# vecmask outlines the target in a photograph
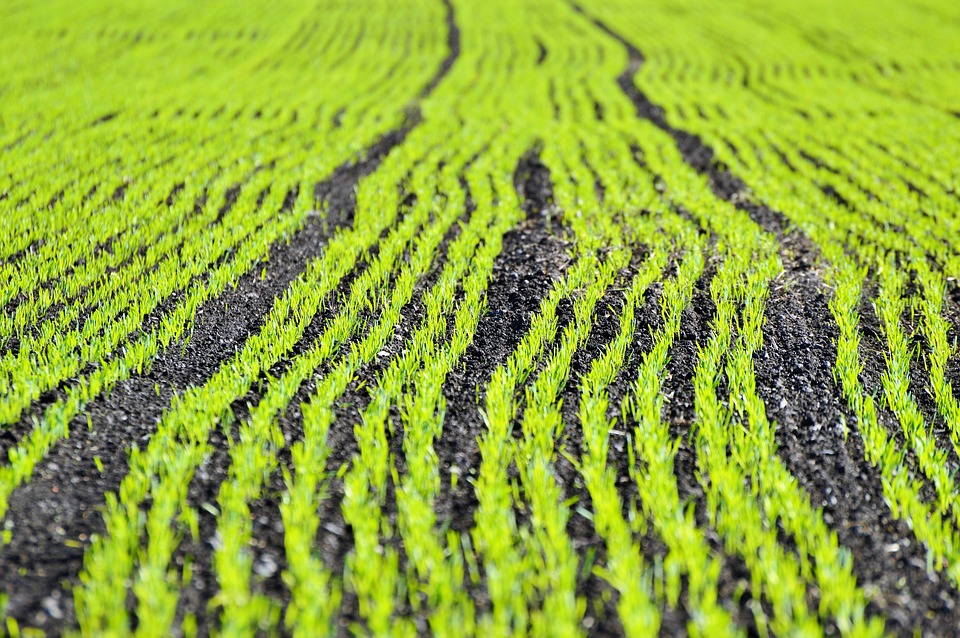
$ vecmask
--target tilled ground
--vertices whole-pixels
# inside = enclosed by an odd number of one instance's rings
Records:
[[[145,443],[173,397],[204,381],[256,328],[276,297],[323,244],[329,230],[318,219],[273,251],[264,276],[251,274],[201,311],[189,341],[166,351],[145,374],[123,382],[87,409],[92,427],[82,418],[74,420],[70,438],[57,446],[13,499],[6,519],[13,538],[0,555],[0,575],[11,595],[8,612],[21,623],[56,633],[74,623],[70,586],[77,584],[86,543],[105,530],[101,513],[105,493],[116,490],[125,473],[127,448]],[[876,471],[865,461],[856,425],[831,375],[837,333],[826,304],[829,292],[818,274],[814,250],[794,228],[781,235],[786,270],[771,293],[764,329],[764,346],[756,357],[759,393],[777,427],[778,453],[853,556],[857,581],[872,594],[871,610],[888,618],[890,630],[900,633],[919,628],[935,633],[947,623],[960,623],[956,592],[945,579],[926,570],[925,552],[903,522],[891,518]],[[450,485],[450,471],[474,477],[481,461],[477,444],[484,427],[478,405],[493,368],[503,363],[525,331],[542,298],[571,262],[560,224],[548,230],[547,211],[552,206],[548,174],[532,155],[517,171],[517,187],[524,200],[529,219],[507,235],[487,293],[487,307],[472,345],[446,384],[447,416],[437,448],[443,485]],[[697,350],[709,337],[713,307],[706,288],[710,273],[704,275],[683,318],[665,386],[667,419],[682,442],[675,469],[682,496],[703,507],[696,460],[688,434],[694,418],[691,381]],[[202,627],[213,621],[206,609],[217,588],[211,560],[216,543],[216,518],[210,511],[229,466],[224,435],[217,431],[214,455],[198,470],[190,486],[188,502],[201,513],[199,542],[185,541],[176,554],[175,565],[190,557],[195,575],[181,597],[181,613],[195,613]],[[256,589],[275,596],[287,595],[280,576],[285,565],[278,501],[284,485],[277,472],[265,498],[253,504]],[[350,531],[339,510],[343,484],[334,478],[320,513],[319,554],[338,572],[352,545]],[[588,346],[579,352],[564,394],[564,405],[576,406],[579,376],[617,330],[617,296],[599,311]],[[753,626],[749,577],[737,558],[725,557],[718,592],[738,624]],[[356,418],[369,398],[364,390],[350,390],[338,404],[338,421],[330,436],[333,468],[348,462],[356,450],[352,435]],[[477,504],[470,481],[459,481],[456,490],[444,490],[436,507],[441,526],[468,533]],[[607,603],[588,610],[586,625],[605,636],[623,633],[615,612],[616,594],[605,582],[591,575],[579,593]],[[657,285],[643,304],[629,359],[635,363],[650,346],[650,332],[660,324]],[[584,557],[599,541],[588,521],[575,513],[567,531]],[[612,442],[610,464],[617,468],[624,501],[637,498],[628,478],[625,440]],[[562,456],[556,470],[567,495],[590,505],[575,469]],[[682,608],[665,611],[662,630],[667,636],[684,632],[688,618]],[[571,407],[561,445],[576,458],[580,444]],[[286,438],[294,441],[301,430],[299,410],[292,407],[280,419]],[[628,366],[611,388],[611,403],[619,404],[631,380]],[[653,564],[666,548],[652,535],[643,540],[644,557]],[[336,307],[330,307],[312,323],[302,341],[308,345]],[[326,188],[349,192],[353,174]],[[235,403],[235,413],[242,418],[255,395]],[[485,608],[482,581],[473,587],[480,612]],[[344,627],[356,610],[348,596],[343,609]],[[708,532],[712,548],[723,554],[722,539]],[[334,207],[349,220],[350,198]],[[402,351],[404,327],[388,350]],[[411,326],[418,312],[415,304],[404,314]],[[571,308],[561,309],[561,323],[571,320]],[[297,397],[308,397],[313,384],[306,384]],[[375,379],[376,368],[357,379]],[[761,208],[756,216],[774,216]],[[386,515],[397,516],[387,502]],[[845,437],[840,424],[851,428]]]
[[[867,462],[857,424],[833,376],[838,332],[828,304],[831,296],[814,243],[777,211],[753,199],[743,181],[715,162],[714,151],[698,137],[669,124],[662,110],[637,89],[632,79],[643,61],[642,53],[597,20],[596,25],[628,47],[630,64],[618,81],[639,116],[673,137],[685,162],[708,181],[715,196],[732,203],[777,240],[784,271],[774,282],[766,307],[762,346],[755,358],[757,390],[775,427],[778,455],[850,554],[857,581],[870,597],[869,612],[886,617],[889,632],[944,634],[960,626],[959,594],[945,576],[927,568],[927,550],[917,542],[907,524],[891,515],[878,471]],[[9,597],[7,614],[21,624],[57,634],[76,625],[71,588],[78,585],[84,554],[95,536],[104,533],[105,494],[117,491],[126,472],[129,448],[146,444],[172,400],[204,382],[259,329],[276,299],[322,251],[334,232],[353,223],[357,185],[422,122],[419,111],[410,108],[406,126],[388,134],[364,153],[362,161],[345,164],[314,189],[327,214],[313,216],[291,237],[273,246],[263,272],[245,274],[236,285],[202,307],[188,340],[169,347],[144,373],[120,382],[109,394],[94,401],[12,497],[3,523],[12,540],[0,550],[0,581]],[[473,483],[481,463],[479,441],[484,432],[483,391],[495,369],[507,361],[551,287],[568,273],[573,243],[554,198],[550,171],[533,148],[517,165],[513,178],[526,218],[505,236],[486,291],[486,309],[461,363],[445,380],[445,425],[436,446],[443,489],[435,505],[440,529],[469,534],[479,505]],[[664,383],[665,417],[680,443],[675,467],[680,496],[693,504],[698,522],[721,565],[717,596],[734,621],[752,635],[758,633],[757,615],[771,612],[741,559],[726,554],[723,538],[710,526],[692,432],[696,418],[692,380],[700,349],[709,341],[715,308],[708,289],[716,270],[716,255],[712,255],[683,316]],[[337,418],[329,434],[331,481],[318,514],[322,520],[315,549],[334,574],[340,578],[354,539],[341,511],[345,483],[336,472],[359,453],[354,431],[386,362],[401,352],[426,311],[419,297],[435,282],[449,246],[461,229],[456,224],[440,245],[436,262],[420,283],[380,358],[363,367],[335,406]],[[211,601],[218,591],[213,558],[218,543],[215,501],[231,464],[227,443],[237,432],[233,423],[212,434],[214,452],[192,476],[186,502],[200,514],[198,539],[185,538],[174,554],[174,567],[192,563],[193,578],[180,595],[177,621],[195,615],[203,634],[217,625]],[[637,271],[641,255],[636,255],[597,309],[587,345],[575,354],[562,396],[564,424],[554,471],[566,499],[589,512],[590,500],[575,463],[583,450],[576,409],[580,379],[617,333],[622,288]],[[286,604],[290,595],[282,576],[287,565],[279,506],[284,489],[283,474],[274,471],[262,497],[252,504],[254,589]],[[662,325],[659,282],[644,298],[625,366],[609,388],[611,406],[619,406],[629,390],[641,358],[653,345],[651,333]],[[582,627],[597,635],[622,635],[615,590],[594,571],[581,577],[577,593],[589,601]],[[602,543],[589,518],[575,509],[566,529],[585,571],[605,558]],[[873,291],[863,301],[864,348],[872,353],[862,376],[869,392],[881,392],[882,333],[869,308]],[[281,466],[290,467],[290,444],[304,433],[300,408],[326,370],[322,369],[302,385],[279,421],[287,446],[279,452]],[[626,509],[638,497],[629,474],[629,439],[614,437],[609,458]],[[18,425],[3,431],[3,452],[20,441],[44,407],[63,394],[62,388],[37,401]],[[305,352],[340,308],[334,300],[312,319],[291,356]],[[691,616],[682,596],[679,607],[662,609],[661,635],[683,635]],[[450,55],[424,92],[427,96],[450,70],[459,53],[459,33],[450,16]],[[646,564],[659,565],[667,549],[651,531],[639,540]],[[341,634],[363,618],[355,595],[345,592],[340,618]],[[482,570],[478,581],[466,583],[479,614],[491,610]],[[262,386],[231,405],[239,422],[262,397]],[[402,426],[390,436],[390,451],[403,474]],[[387,522],[395,525],[398,515],[393,485],[382,508]],[[422,611],[406,606],[397,613],[414,618],[421,633],[430,629]],[[934,401],[918,391],[921,410],[932,423],[938,420]],[[560,330],[574,318],[573,304],[565,300],[558,309]],[[881,410],[881,422],[897,437],[895,415]],[[340,283],[335,300],[348,293],[356,272]],[[923,368],[912,369],[913,383],[923,387]],[[811,589],[808,602],[816,609],[820,593]],[[152,317],[154,321],[178,301],[172,299]],[[949,370],[950,379],[960,383],[960,368]],[[781,539],[786,548],[797,548],[792,538]],[[518,519],[529,524],[529,513],[517,512]],[[474,213],[472,200],[460,221]],[[401,540],[392,541],[403,557]]]

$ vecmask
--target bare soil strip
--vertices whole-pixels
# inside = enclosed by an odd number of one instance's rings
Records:
[[[863,443],[841,393],[832,376],[832,364],[836,359],[837,329],[827,305],[830,292],[819,277],[800,260],[785,264],[785,279],[772,289],[764,330],[764,344],[756,359],[758,393],[767,407],[769,417],[777,423],[776,439],[782,460],[811,497],[814,505],[822,507],[825,521],[837,532],[840,543],[852,551],[854,572],[863,588],[876,592],[869,610],[887,617],[887,630],[906,636],[919,628],[923,634],[936,634],[947,626],[960,627],[960,595],[943,576],[926,570],[926,552],[903,521],[895,521],[883,499],[882,487],[875,468],[865,461]],[[840,424],[845,420],[851,431],[845,441]]]
[[[561,397],[564,428],[558,449],[564,452],[557,457],[556,468],[559,483],[564,487],[564,500],[577,499],[567,525],[567,532],[580,556],[581,577],[578,581],[577,595],[589,601],[603,601],[602,608],[589,604],[582,624],[591,634],[605,636],[624,635],[624,630],[617,609],[620,593],[591,570],[592,565],[607,565],[607,551],[592,521],[582,513],[594,511],[592,500],[579,471],[569,459],[580,461],[584,450],[579,414],[582,376],[588,373],[595,359],[601,356],[619,332],[624,290],[638,271],[647,253],[638,249],[627,268],[619,274],[618,280],[596,308],[591,334],[585,347],[577,351],[572,359],[570,375]],[[626,514],[630,505],[637,500],[637,490],[630,474],[628,445],[632,445],[629,428],[623,424],[619,409],[631,388],[636,367],[653,345],[652,333],[662,326],[660,299],[661,282],[656,282],[650,287],[636,313],[637,326],[625,358],[626,364],[608,388],[609,402],[608,418],[617,420],[616,430],[611,433],[607,464],[616,469],[618,486]],[[682,609],[661,609],[661,632],[665,635],[678,635],[684,631],[686,620]],[[652,566],[657,557],[665,555],[666,549],[662,541],[652,535],[640,542],[645,564]]]
[[[61,441],[35,470],[31,481],[12,494],[5,524],[12,526],[12,540],[0,553],[0,579],[10,597],[9,614],[23,624],[38,627],[50,633],[58,633],[73,624],[73,602],[67,588],[75,582],[92,535],[105,532],[101,511],[106,493],[116,491],[127,471],[127,452],[132,445],[144,447],[173,397],[207,380],[249,335],[254,334],[278,296],[322,247],[326,240],[319,218],[314,218],[286,244],[276,245],[262,280],[260,272],[249,272],[240,279],[236,288],[231,288],[199,310],[194,330],[186,345],[176,344],[157,357],[150,371],[118,383],[111,393],[89,404],[83,414],[72,421],[70,437]],[[104,472],[98,472],[97,460],[103,464]]]
[[[710,294],[710,284],[716,274],[716,263],[709,262],[694,288],[690,305],[682,311],[679,333],[671,350],[663,392],[665,399],[663,418],[668,422],[671,436],[681,441],[674,461],[674,469],[680,497],[693,503],[697,523],[716,556],[720,558],[721,567],[717,585],[718,598],[737,626],[745,628],[748,635],[757,635],[757,627],[751,605],[763,603],[754,599],[749,572],[742,558],[725,554],[723,539],[710,524],[704,491],[698,480],[699,463],[690,432],[696,416],[693,381],[699,349],[706,346],[712,336],[711,323],[717,310]],[[689,619],[689,610],[679,607],[672,617],[664,616],[664,635],[676,635],[686,631],[686,624]],[[686,583],[683,583],[682,602],[686,596]],[[660,543],[655,537],[651,542]]]
[[[570,262],[565,241],[551,232],[544,212],[552,206],[553,198],[549,172],[535,155],[527,154],[515,170],[515,182],[527,219],[504,236],[501,253],[496,260],[487,292],[487,311],[480,320],[472,343],[465,352],[460,366],[451,371],[446,380],[443,391],[447,406],[442,435],[435,444],[440,466],[441,484],[451,486],[451,473],[460,473],[460,478],[455,489],[445,488],[435,503],[438,523],[461,534],[469,534],[474,525],[474,517],[478,504],[472,481],[478,474],[480,463],[479,442],[485,428],[480,411],[483,400],[482,392],[497,366],[505,362],[528,329],[532,318],[555,281],[563,277]],[[490,610],[481,573],[481,582],[475,585],[468,583],[479,613]]]
[[[195,614],[201,634],[216,626],[215,617],[210,615],[209,602],[218,590],[213,562],[217,539],[217,500],[222,482],[227,478],[230,465],[229,444],[223,431],[215,430],[211,435],[213,454],[194,474],[188,489],[187,503],[198,512],[198,540],[186,538],[173,554],[173,564],[180,567],[190,560],[193,577],[178,599],[177,621],[187,613]],[[302,236],[307,229],[298,232],[294,240],[301,249],[282,261],[294,272],[280,288],[271,288],[270,303],[264,312],[269,312],[274,298],[283,292],[296,275],[300,274],[311,260],[320,254],[327,240],[339,229],[352,226],[356,203],[356,184],[374,171],[391,149],[401,144],[420,117],[415,113],[403,128],[387,133],[357,162],[339,166],[331,177],[315,186],[314,191],[324,210],[324,216],[310,219],[311,236]],[[256,584],[266,593],[278,598],[287,591],[281,580],[285,557],[283,549],[283,533],[277,499],[252,504],[255,527],[263,536],[253,535],[264,546],[259,548],[255,569],[260,577]],[[359,265],[341,283],[331,298],[312,319],[284,365],[310,348],[339,310],[338,298],[348,293],[352,282],[363,267]],[[235,440],[237,423],[249,417],[248,406],[257,406],[261,397],[259,386],[231,405],[236,420],[230,433]],[[302,436],[302,423],[280,420],[288,441]],[[282,482],[278,473],[265,489],[266,494],[283,493]],[[309,396],[302,392],[290,403],[297,406]],[[282,375],[282,365],[269,370],[273,377]]]
[[[314,216],[290,238],[275,245],[263,272],[247,272],[234,287],[208,303],[198,312],[195,328],[186,345],[176,344],[158,356],[149,372],[118,383],[111,393],[89,404],[84,414],[71,424],[71,437],[60,442],[34,471],[33,478],[11,496],[9,510],[2,524],[12,532],[11,542],[0,549],[0,582],[9,599],[8,615],[23,626],[34,626],[53,636],[76,624],[70,588],[77,584],[84,553],[93,535],[105,532],[101,511],[105,494],[117,490],[127,471],[127,452],[132,445],[144,446],[173,397],[205,381],[260,325],[276,299],[322,250],[334,229],[352,224],[357,181],[374,171],[385,156],[401,143],[421,118],[416,104],[410,106],[404,126],[383,136],[358,159],[337,168],[331,177],[315,187],[316,196],[326,203],[326,216]],[[451,6],[447,1],[448,55],[420,97],[429,95],[459,56],[459,34]],[[197,615],[201,627],[206,626],[206,603],[214,580],[200,576],[184,594],[185,608]],[[214,499],[224,475],[205,473],[202,467],[198,474],[206,477]],[[202,530],[211,523],[201,518]],[[193,489],[196,496],[205,490]]]
[[[675,128],[667,122],[664,111],[639,90],[633,80],[644,59],[641,51],[601,21],[591,18],[596,26],[626,46],[630,63],[617,82],[636,107],[637,114],[671,135],[685,161],[699,173],[707,176],[713,192],[750,215],[754,222],[777,237],[785,271],[783,279],[774,286],[767,307],[763,347],[756,357],[757,389],[777,427],[776,438],[782,460],[818,506],[822,506],[826,522],[837,532],[840,542],[852,551],[857,582],[868,591],[877,592],[870,610],[887,617],[889,630],[903,635],[920,626],[924,632],[936,632],[946,626],[960,627],[959,593],[940,575],[926,571],[926,553],[903,521],[894,521],[883,499],[881,481],[875,468],[866,462],[855,418],[846,406],[831,369],[836,359],[837,331],[828,307],[829,291],[818,268],[819,252],[813,242],[777,211],[748,199],[744,182],[714,161],[714,151],[697,136]],[[845,442],[840,424],[844,421],[851,430]],[[682,448],[677,460],[679,475],[684,454]],[[674,356],[671,374],[676,375],[678,362]],[[676,396],[693,396],[690,387]]]

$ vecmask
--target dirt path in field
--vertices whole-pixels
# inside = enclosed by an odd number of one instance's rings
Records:
[[[887,617],[889,631],[906,636],[915,629],[932,634],[960,625],[960,595],[944,576],[926,570],[926,553],[905,523],[892,519],[876,468],[866,462],[857,423],[833,378],[837,336],[818,248],[781,213],[752,200],[744,181],[717,164],[714,151],[697,136],[669,124],[664,110],[642,93],[633,81],[645,58],[635,46],[577,4],[571,5],[627,50],[629,63],[616,82],[641,117],[671,136],[685,162],[708,181],[714,194],[747,214],[762,230],[776,237],[785,272],[772,283],[763,330],[764,343],[754,359],[758,392],[775,427],[779,456],[851,554],[858,583],[872,596],[869,612]],[[94,401],[71,424],[70,437],[61,440],[13,495],[2,527],[12,533],[10,542],[0,548],[0,591],[9,596],[8,616],[55,636],[77,624],[70,588],[77,585],[85,551],[105,527],[102,515],[106,493],[115,492],[126,474],[130,447],[145,447],[170,403],[189,389],[203,384],[261,327],[275,301],[322,251],[334,233],[353,224],[357,186],[422,120],[416,101],[407,108],[405,124],[376,141],[358,160],[345,163],[312,189],[317,200],[325,203],[326,214],[313,216],[290,238],[271,247],[269,261],[200,309],[190,338],[160,354],[149,371],[120,382],[110,394]],[[487,291],[487,307],[460,365],[449,374],[442,390],[447,404],[442,436],[435,443],[443,489],[435,504],[439,527],[469,535],[478,506],[474,484],[481,463],[479,443],[484,433],[483,391],[495,368],[507,361],[554,282],[564,277],[571,262],[561,220],[555,220],[550,172],[533,150],[517,165],[514,182],[527,218],[505,236]],[[675,459],[680,496],[692,502],[707,540],[722,562],[717,596],[739,626],[755,635],[749,576],[741,559],[725,555],[723,540],[708,524],[690,430],[695,418],[693,378],[699,347],[708,342],[714,309],[708,289],[717,264],[711,263],[698,283],[670,354],[664,415],[681,444]],[[591,504],[575,462],[582,452],[577,413],[580,379],[617,331],[622,288],[639,266],[639,255],[599,305],[587,345],[575,354],[562,398],[565,427],[556,464],[557,480],[574,504],[567,531],[587,575],[579,580],[578,594],[589,600],[583,626],[599,635],[622,635],[615,590],[587,567],[604,562],[605,554],[589,514]],[[199,515],[199,538],[185,538],[172,557],[177,569],[190,562],[193,576],[179,597],[176,624],[192,613],[203,636],[219,624],[210,603],[218,590],[213,560],[217,539],[216,499],[230,468],[228,435],[217,428],[211,433],[212,454],[192,477],[186,501]],[[436,279],[458,227],[455,223],[438,250],[434,265],[419,283],[392,340],[379,358],[362,368],[335,407],[337,418],[328,438],[333,471],[350,462],[358,450],[354,429],[387,362],[401,353],[425,312],[420,298]],[[253,522],[254,589],[285,605],[290,595],[281,578],[286,565],[279,501],[285,484],[278,470],[251,507]],[[354,540],[342,514],[343,477],[332,476],[319,513],[321,522],[316,547],[327,568],[340,580]],[[611,406],[621,405],[641,357],[651,346],[650,330],[661,325],[658,282],[637,311],[638,326],[624,368],[610,388]],[[304,435],[300,406],[316,389],[316,379],[307,380],[277,420],[289,444]],[[617,433],[611,440],[610,459],[626,506],[637,495],[629,474],[628,438]],[[434,91],[460,55],[460,36],[450,0],[446,0],[449,54],[418,97],[422,100]],[[0,433],[0,454],[16,445],[50,403],[64,395],[62,388],[34,403],[19,424]],[[313,318],[290,356],[302,354],[316,341],[340,308],[333,300]],[[663,611],[661,634],[682,635],[690,618],[682,594],[679,607]],[[348,623],[361,620],[356,596],[347,590],[341,610],[340,631],[346,636]],[[652,531],[641,540],[646,565],[655,565],[667,550]],[[482,563],[479,581],[467,583],[480,615],[490,611]],[[255,388],[231,406],[241,422],[262,397],[262,388]],[[402,425],[395,412],[389,445],[403,475]],[[878,391],[882,359],[872,356],[864,375],[868,391]],[[400,601],[397,613],[413,618],[423,633],[429,628],[425,615]],[[393,483],[382,508],[388,522],[397,522]],[[873,315],[863,314],[867,344],[880,330]],[[566,299],[558,308],[559,326],[571,321],[573,305]],[[174,296],[151,315],[154,322],[173,309],[181,296]],[[347,292],[361,265],[342,282],[332,299]],[[405,573],[405,557],[398,533],[390,542],[401,556],[400,573]],[[279,452],[281,466],[291,467],[289,446]],[[881,420],[894,432],[896,420],[886,411]],[[928,417],[936,410],[926,398],[921,406]],[[529,512],[517,511],[518,521],[529,522]],[[809,592],[814,610],[820,593]],[[541,63],[549,53],[539,42]],[[289,360],[270,371],[275,377]],[[474,212],[469,203],[462,222]],[[239,188],[226,198],[236,202]]]
[[[170,401],[193,386],[202,385],[262,324],[274,301],[320,252],[330,237],[321,218],[314,217],[288,241],[274,246],[264,271],[248,272],[236,285],[199,309],[194,329],[186,345],[176,343],[156,358],[149,372],[120,382],[109,394],[94,401],[71,424],[70,437],[59,442],[34,472],[32,480],[13,493],[5,523],[13,526],[11,543],[0,551],[0,580],[10,597],[9,614],[20,622],[56,633],[74,623],[72,598],[65,585],[76,584],[84,553],[92,536],[106,530],[101,512],[106,493],[116,491],[127,471],[127,453],[132,444],[144,448]],[[167,300],[158,316],[173,309],[178,299]],[[97,458],[103,464],[104,472],[97,471]],[[197,474],[210,477],[204,467]],[[334,215],[343,210],[330,205]]]
[[[568,245],[560,236],[561,222],[551,229],[547,214],[553,207],[553,194],[549,171],[532,152],[521,159],[514,174],[514,183],[527,218],[504,236],[501,253],[496,260],[486,294],[486,311],[479,321],[473,341],[464,354],[461,364],[451,371],[442,387],[447,406],[442,435],[435,444],[440,467],[441,485],[450,486],[452,473],[459,473],[458,487],[444,489],[436,500],[435,508],[438,522],[461,534],[469,534],[475,523],[474,517],[478,506],[473,480],[478,476],[481,463],[479,444],[486,428],[481,412],[485,397],[484,390],[496,368],[506,362],[528,329],[531,321],[556,280],[564,276],[569,265]],[[479,614],[490,609],[485,587],[485,578],[481,567],[481,582],[469,584]]]
[[[31,481],[13,493],[2,526],[12,532],[11,542],[0,549],[0,581],[3,593],[9,596],[7,614],[22,626],[33,626],[55,636],[76,624],[71,587],[76,586],[84,555],[94,535],[105,532],[102,512],[106,493],[115,492],[126,474],[128,449],[134,444],[144,448],[173,397],[203,383],[259,329],[275,300],[322,250],[336,229],[352,225],[357,183],[375,170],[390,151],[401,144],[421,119],[417,103],[409,105],[405,125],[386,134],[357,159],[346,163],[314,187],[316,198],[326,204],[326,217],[313,216],[290,238],[271,246],[270,257],[263,269],[246,273],[236,284],[198,310],[194,329],[186,344],[175,344],[157,357],[149,371],[121,382],[108,394],[88,404],[83,415],[71,422],[69,438],[63,439],[35,469]],[[187,552],[201,557],[191,585],[182,595],[178,612],[194,612],[201,628],[209,629],[214,619],[207,616],[207,603],[217,588],[210,569],[211,540],[216,530],[215,517],[200,507],[201,543],[186,542],[177,557],[180,561]],[[213,434],[217,453],[200,469],[190,488],[190,504],[214,503],[229,462],[222,432]],[[446,2],[449,53],[419,97],[427,97],[449,71],[460,52],[460,38],[450,3]],[[20,424],[5,431],[6,445],[13,445],[32,428],[32,416],[40,416],[47,400],[32,406]],[[176,294],[151,315],[158,319],[174,308],[180,297]],[[274,504],[268,521],[258,515],[256,524],[274,529],[273,516],[279,517]],[[271,570],[276,573],[279,588],[279,568]]]
[[[960,626],[960,595],[944,576],[926,571],[926,553],[905,523],[893,519],[883,497],[881,481],[877,469],[865,461],[863,446],[854,418],[832,376],[838,332],[828,306],[830,288],[824,283],[819,251],[813,242],[780,213],[749,199],[744,182],[714,162],[714,151],[697,136],[678,129],[668,123],[663,110],[640,91],[633,80],[644,59],[640,51],[606,24],[591,18],[596,26],[625,46],[630,63],[617,82],[633,103],[638,115],[672,136],[685,161],[699,173],[706,176],[714,193],[747,213],[761,228],[777,237],[785,273],[774,283],[767,306],[763,346],[755,358],[758,393],[766,405],[768,417],[777,424],[776,439],[781,459],[810,496],[814,506],[822,507],[825,521],[835,530],[841,543],[852,551],[854,572],[861,587],[874,595],[869,609],[888,618],[888,631],[906,635],[919,628],[926,633]],[[671,374],[692,376],[693,370],[677,370],[676,360]],[[840,423],[845,422],[851,430],[845,441]]]

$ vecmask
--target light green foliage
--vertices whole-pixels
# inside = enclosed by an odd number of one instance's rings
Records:
[[[293,635],[583,636],[610,627],[632,637],[680,630],[703,637],[744,635],[746,620],[762,635],[882,635],[887,628],[858,577],[855,552],[781,454],[757,363],[768,356],[769,314],[804,312],[770,301],[801,261],[826,299],[835,336],[834,387],[784,391],[836,392],[850,418],[824,425],[833,437],[858,437],[888,506],[927,550],[927,568],[960,587],[960,506],[956,499],[960,417],[955,381],[960,234],[958,7],[939,0],[827,2],[667,0],[410,0],[237,2],[5,1],[0,39],[0,424],[12,437],[0,470],[1,553],[20,532],[10,501],[75,427],[105,428],[90,405],[187,346],[204,308],[242,280],[261,295],[278,247],[308,226],[323,233],[290,282],[200,384],[177,388],[148,437],[130,444],[122,481],[112,455],[86,464],[103,485],[104,532],[87,541],[72,595],[80,635]],[[256,563],[261,544],[254,513],[265,504],[276,518],[281,565],[270,588]],[[470,389],[468,413],[450,413],[452,383],[480,359],[486,372]],[[492,337],[484,321],[512,308],[490,307],[491,292],[532,310]],[[190,489],[214,459],[225,459],[214,502],[197,502]],[[7,633],[30,636],[14,591],[0,595]],[[452,421],[477,424],[473,439],[452,441],[471,467],[451,465]],[[722,569],[742,564],[751,603],[741,606]],[[527,286],[501,264],[507,244],[527,257]],[[204,609],[186,608],[198,572],[211,575]],[[332,524],[345,542],[333,559],[319,539]],[[696,473],[679,481],[678,453],[685,446]],[[685,400],[690,418],[671,421],[672,400]],[[690,397],[666,393],[683,372]],[[451,493],[468,494],[464,512],[450,511]],[[694,360],[685,372],[673,363],[680,347]],[[331,179],[336,202],[318,199]],[[705,331],[691,338],[691,315]]]

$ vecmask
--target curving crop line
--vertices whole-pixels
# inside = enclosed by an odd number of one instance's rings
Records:
[[[0,41],[0,478],[0,604],[9,634],[78,632],[83,635],[764,635],[942,634],[960,610],[960,513],[955,496],[960,454],[956,328],[960,314],[957,170],[956,9],[939,0],[786,3],[733,0],[720,11],[704,0],[489,0],[172,2],[138,7],[124,2],[51,0],[7,6]]]
[[[230,308],[245,307],[251,312],[249,323],[238,331],[234,347],[223,342],[207,343],[198,348],[186,347],[183,358],[171,352],[166,356],[162,355],[145,377],[138,376],[115,387],[107,399],[98,399],[96,393],[88,393],[87,399],[95,402],[86,410],[92,414],[111,413],[126,400],[136,397],[145,402],[144,412],[162,409],[173,397],[202,382],[215,370],[219,361],[266,320],[267,311],[289,283],[300,277],[312,257],[318,255],[336,235],[336,228],[349,224],[352,214],[353,184],[374,170],[390,150],[400,145],[418,118],[415,103],[408,111],[413,114],[403,127],[385,135],[357,158],[348,161],[314,190],[323,197],[324,215],[289,216],[290,221],[304,220],[274,247],[261,243],[261,250],[273,252],[273,258],[263,271],[244,276],[236,288],[216,296],[206,291],[213,298],[190,313],[183,313],[182,302],[173,297],[153,311],[155,325],[161,326],[171,317],[206,317],[211,321],[192,331],[188,343],[223,337],[217,318]],[[43,601],[32,597],[54,585],[60,587],[64,576],[74,580],[79,572],[79,553],[102,528],[100,518],[93,510],[107,493],[117,488],[123,475],[124,457],[119,456],[94,487],[86,486],[78,493],[72,490],[46,497],[50,506],[59,511],[64,508],[57,503],[70,502],[77,519],[62,522],[52,533],[55,540],[67,535],[80,541],[68,550],[72,558],[67,565],[55,559],[56,569],[39,569],[40,578],[21,580],[18,566],[42,564],[40,546],[25,532],[22,541],[15,533],[9,550],[17,559],[6,562],[12,586],[19,584],[12,592],[23,592],[27,597],[12,596],[10,611],[27,614]],[[95,447],[83,446],[84,453],[75,456],[68,451],[57,452],[58,459],[40,467],[43,478],[27,492],[16,492],[10,508],[12,514],[32,506],[31,495],[50,493],[43,488],[56,480],[56,471],[45,470],[52,464],[61,470],[71,467],[89,468],[95,460],[101,464],[108,458]],[[434,77],[442,76],[456,53],[456,37],[448,37],[449,53]],[[36,445],[37,436],[28,420],[23,426],[24,438],[18,445]],[[118,423],[114,427],[123,442],[137,443],[149,430],[135,438]],[[83,433],[101,441],[116,437],[109,430]],[[70,404],[71,388],[66,388],[67,409],[76,413],[82,409],[76,398]],[[73,429],[86,428],[86,420],[74,419]],[[37,450],[49,449],[55,440],[47,439]],[[61,424],[72,419],[68,413],[58,414]],[[284,196],[280,189],[264,182],[271,192]],[[248,298],[258,296],[258,304],[250,306]],[[9,488],[22,479],[13,474]],[[194,368],[184,377],[184,368]],[[256,189],[247,189],[255,196]]]

